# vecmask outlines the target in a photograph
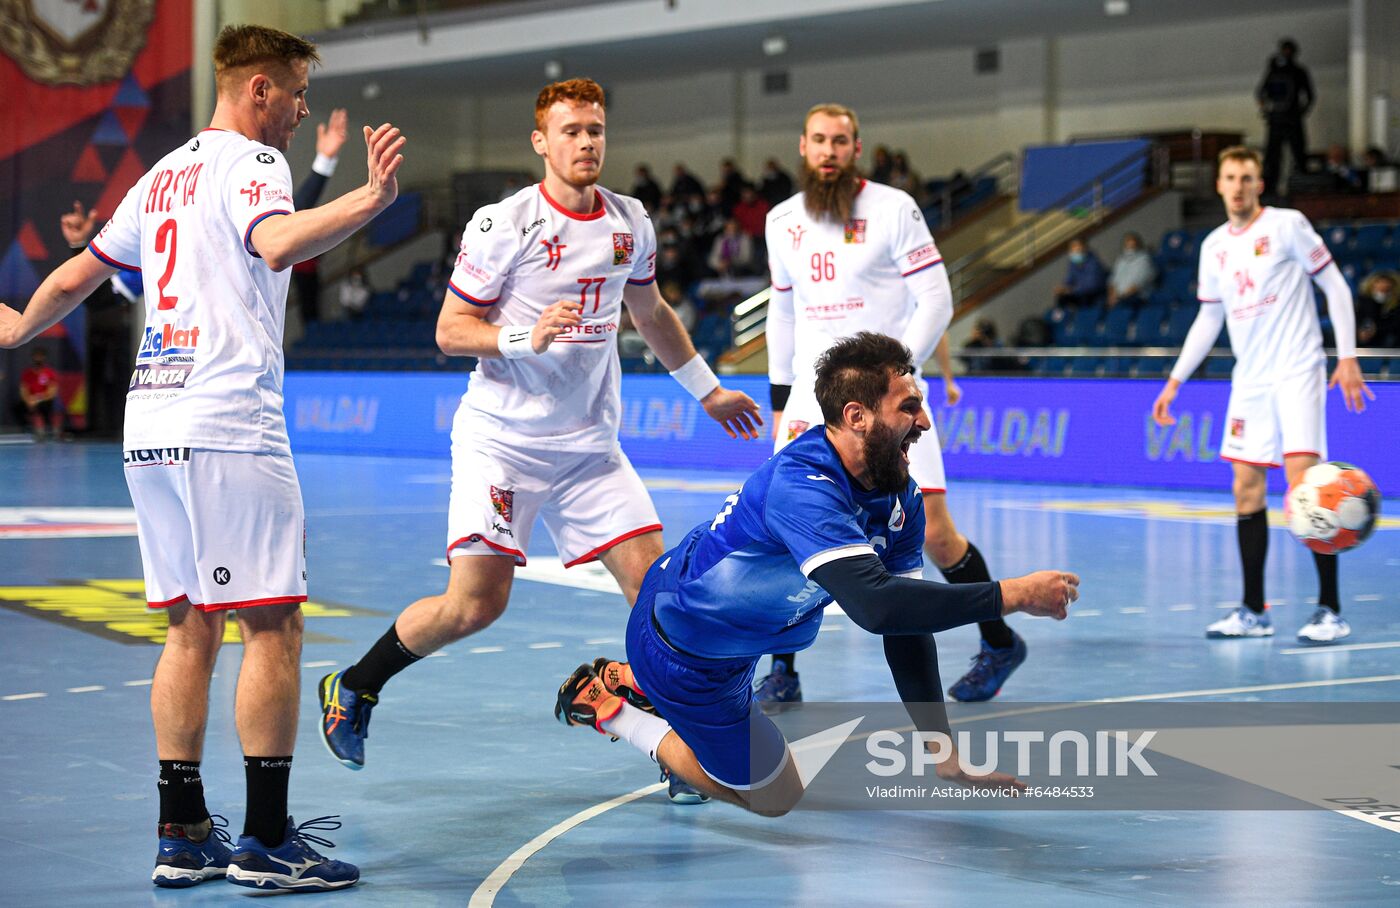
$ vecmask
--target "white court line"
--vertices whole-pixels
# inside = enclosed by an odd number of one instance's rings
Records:
[[[1121,614],[1145,614],[1148,609],[1141,607],[1128,607],[1119,609]]]
[[[1096,617],[1101,616],[1104,612],[1097,610],[1076,610],[1069,613],[1071,617]]]
[[[140,680],[132,680],[123,682],[123,686],[132,687],[149,686],[153,684],[153,679],[144,679]]]
[[[1196,608],[1195,604],[1186,603],[1168,606],[1168,611],[1175,612],[1190,611]]]
[[[71,693],[83,693],[100,691],[105,690],[105,687],[101,685],[92,685],[88,686],[73,687],[66,689],[66,692]]]
[[[495,653],[504,651],[504,647],[500,646],[480,646],[471,648],[468,652],[475,654]]]
[[[562,821],[523,845],[492,871],[474,892],[469,903],[469,908],[487,908],[493,904],[496,897],[516,871],[532,856],[548,845],[551,841],[583,823],[611,810],[661,790],[667,786],[667,782],[659,782],[617,797],[584,810]]]
[[[644,787],[581,811],[562,821],[520,847],[492,871],[473,893],[468,908],[491,908],[496,897],[514,874],[533,856],[559,837],[597,816],[661,790],[667,783],[658,783]],[[1099,703],[1149,702],[1157,700],[1219,695],[1372,683],[1400,682],[1400,674],[1352,678],[1176,692],[1161,694],[1146,694],[1102,699],[1092,702]],[[1350,811],[1332,811],[1338,814],[1377,825],[1370,819]],[[1058,705],[1030,708],[1035,711],[1066,708]],[[1392,831],[1398,831],[1389,826],[1384,826]]]
[[[597,638],[586,640],[584,641],[584,645],[591,646],[600,645],[615,644],[621,642],[619,639],[615,638],[606,637],[604,638]]]
[[[7,701],[17,701],[42,698],[47,697],[47,693],[41,692],[32,692],[28,693],[8,695],[0,697],[0,700]]]
[[[565,645],[560,642],[541,642],[528,644],[528,648],[534,650],[539,650],[561,648]]]
[[[336,666],[336,662],[332,660],[321,660],[321,661],[302,662],[302,669],[311,669]]]
[[[1361,602],[1366,601],[1380,601],[1383,597],[1378,594],[1365,594],[1361,595],[1353,596],[1353,601]]]
[[[1279,653],[1290,655],[1374,650],[1400,647],[1400,641],[1388,641],[1335,646],[1316,646],[1282,649]]]

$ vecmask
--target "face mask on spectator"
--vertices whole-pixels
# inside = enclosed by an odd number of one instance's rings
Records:
[[[1383,303],[1387,301],[1389,295],[1385,290],[1373,289],[1370,294],[1372,300],[1378,303]]]
[[[1073,264],[1081,264],[1085,259],[1085,254],[1081,252],[1073,252],[1075,253],[1070,253],[1069,258]]]

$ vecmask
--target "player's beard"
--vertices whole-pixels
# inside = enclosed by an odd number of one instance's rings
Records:
[[[814,220],[843,224],[851,220],[856,196],[861,186],[861,178],[855,166],[854,159],[831,179],[826,179],[803,159],[800,179],[800,188],[804,195],[804,203],[807,211]]]
[[[877,492],[898,493],[906,489],[910,476],[903,455],[902,446],[905,436],[900,435],[884,421],[876,420],[864,439],[864,450],[867,480]]]

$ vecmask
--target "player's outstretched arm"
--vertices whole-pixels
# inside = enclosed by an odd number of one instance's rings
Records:
[[[70,258],[51,273],[35,292],[22,313],[0,302],[0,348],[13,348],[23,345],[65,317],[117,270],[88,252]]]
[[[758,405],[745,393],[724,388],[696,352],[687,332],[672,308],[661,295],[653,282],[642,286],[629,284],[624,290],[623,300],[638,331],[673,377],[695,396],[710,417],[719,422],[731,438],[759,439],[760,435],[758,427],[763,425]]]
[[[396,199],[398,191],[396,175],[403,161],[401,150],[407,140],[398,129],[387,123],[372,131],[367,125],[363,130],[367,148],[368,176],[364,185],[322,206],[284,216],[264,218],[253,230],[251,240],[254,247],[271,269],[279,271],[328,251],[365,225]]]

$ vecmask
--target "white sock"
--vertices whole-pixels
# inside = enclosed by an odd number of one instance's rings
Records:
[[[628,703],[624,702],[620,710],[611,718],[600,723],[601,728],[611,735],[626,741],[648,756],[654,763],[657,759],[656,753],[662,740],[672,729],[665,720],[644,711]]]

